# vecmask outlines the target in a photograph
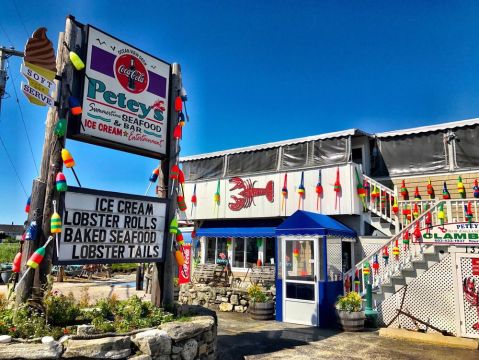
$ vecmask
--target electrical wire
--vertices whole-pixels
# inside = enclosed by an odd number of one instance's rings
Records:
[[[16,175],[19,182],[26,197],[28,197],[28,196],[22,181],[11,157],[9,153],[1,136],[0,137],[0,141],[6,153],[12,167]]]
[[[16,3],[15,0],[12,0],[12,2],[13,4],[18,17],[19,18],[22,25],[24,29],[27,36],[28,39],[29,37],[29,32],[28,32],[24,22],[21,16]]]
[[[10,38],[8,34],[0,23],[0,27],[2,31],[5,35],[8,41],[12,47],[14,46],[13,43]]]
[[[21,119],[24,127],[25,133],[29,147],[34,165],[38,176],[39,174],[37,163],[36,163],[32,146],[24,118],[23,113],[23,112],[20,105],[19,100],[17,93],[16,86],[14,81],[12,81],[15,96]],[[12,76],[8,60],[7,61],[7,70],[10,75],[11,78]]]

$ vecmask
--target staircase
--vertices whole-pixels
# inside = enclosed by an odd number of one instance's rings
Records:
[[[427,219],[431,221],[432,226],[441,225],[437,215],[442,206],[445,216],[444,223],[453,222],[467,222],[464,206],[471,202],[472,207],[473,219],[478,220],[479,200],[477,199],[404,201],[398,202],[399,210],[396,216],[387,205],[379,207],[376,201],[373,205],[368,197],[368,207],[371,213],[390,224],[395,223],[395,229],[399,229],[382,248],[363,259],[352,269],[344,275],[345,290],[354,290],[364,296],[366,292],[366,283],[372,284],[375,303],[380,303],[420,276],[434,265],[441,261],[444,256],[448,253],[449,245],[441,244],[425,244],[422,238],[413,235],[417,226],[423,231],[428,228]],[[390,191],[384,190],[373,180],[371,184],[385,192],[391,200],[395,196]],[[409,234],[409,245],[403,242],[406,234]],[[366,268],[370,268],[370,275],[365,274]],[[377,269],[373,269],[375,262],[379,265]],[[365,176],[365,182],[372,180]],[[393,252],[399,248],[399,255]],[[387,259],[383,254],[389,254]]]
[[[387,236],[394,236],[399,225],[396,217],[393,212],[392,207],[395,197],[394,191],[371,178],[363,174],[363,185],[366,189],[366,196],[364,200],[365,208],[368,212],[363,213],[363,220],[370,224]]]

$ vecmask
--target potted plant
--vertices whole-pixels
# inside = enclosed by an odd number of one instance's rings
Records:
[[[253,319],[258,320],[269,320],[273,318],[274,314],[274,303],[268,295],[263,291],[259,285],[252,285],[248,288],[249,302],[249,311]]]
[[[1,278],[4,284],[7,284],[11,276],[12,272],[12,265],[10,264],[1,264],[0,266]]]
[[[364,329],[365,314],[362,310],[362,299],[360,295],[356,292],[353,291],[343,296],[340,296],[336,304],[336,308],[338,312],[340,323],[344,331],[360,331]]]

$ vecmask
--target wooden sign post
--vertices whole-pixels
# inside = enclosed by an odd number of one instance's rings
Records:
[[[177,192],[169,175],[171,164],[178,164],[179,144],[173,137],[173,130],[178,121],[178,114],[175,110],[174,100],[181,92],[181,70],[178,64],[171,65],[137,49],[90,26],[85,26],[77,22],[72,15],[66,18],[65,32],[59,35],[56,63],[57,72],[56,91],[51,95],[58,103],[49,109],[47,116],[40,175],[33,183],[29,221],[36,219],[40,229],[35,240],[25,242],[22,251],[22,270],[27,271],[26,262],[34,251],[45,244],[50,233],[50,220],[54,210],[53,205],[54,199],[59,205],[62,197],[55,189],[55,175],[63,169],[61,152],[65,144],[65,137],[58,137],[53,133],[58,119],[68,117],[68,100],[72,93],[80,93],[80,87],[91,91],[84,92],[84,99],[88,100],[99,92],[105,92],[108,86],[119,89],[123,97],[131,95],[132,99],[127,102],[134,110],[137,103],[143,114],[138,114],[139,119],[149,117],[151,125],[142,120],[142,124],[154,128],[144,128],[137,126],[128,134],[128,126],[120,121],[112,122],[112,129],[116,126],[118,131],[123,127],[121,144],[111,139],[102,139],[86,133],[78,134],[67,132],[67,136],[86,142],[161,159],[162,185],[166,190],[167,209],[163,247],[164,261],[156,263],[154,276],[152,278],[152,302],[158,306],[173,303],[173,279],[174,275],[173,238],[167,231],[170,221],[175,217]],[[35,271],[29,271],[22,282],[16,287],[16,299],[18,303],[31,299],[41,301],[51,268],[54,248],[59,245],[52,241],[48,246],[43,260]],[[109,41],[115,42],[126,49],[130,54],[127,60],[132,63],[138,61],[136,72],[143,74],[137,85],[132,75],[121,62],[126,55],[112,53],[93,45],[88,41],[93,33],[101,34]],[[91,73],[89,77],[73,68],[70,59],[70,49],[85,49],[85,44],[90,45],[88,54],[86,71],[97,71],[99,79],[93,79]],[[145,99],[151,99],[152,94],[159,100],[149,107],[132,98],[142,91],[146,92]],[[69,116],[68,126],[79,125],[85,116],[96,117],[88,114],[76,119]],[[110,67],[105,68],[103,60],[114,61],[116,55],[117,59],[114,63],[116,73],[112,75]],[[143,141],[148,148],[142,149],[134,141]],[[118,112],[124,111],[124,106],[118,104]],[[158,148],[150,147],[152,143],[158,144]],[[126,84],[124,76],[131,76]],[[95,81],[98,87],[89,86]],[[137,89],[135,85],[148,87]],[[119,84],[126,90],[118,88]]]

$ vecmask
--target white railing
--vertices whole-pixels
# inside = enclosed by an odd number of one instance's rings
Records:
[[[431,221],[431,227],[438,224],[437,214],[440,203],[444,205],[445,201],[439,201],[431,207],[431,208],[407,225],[379,250],[360,261],[354,268],[344,274],[345,290],[351,289],[358,292],[364,296],[366,289],[366,285],[368,282],[372,284],[373,288],[377,288],[381,285],[390,281],[391,276],[398,275],[405,266],[409,264],[412,260],[421,258],[421,254],[427,245],[422,243],[421,239],[417,239],[413,234],[418,222],[420,230],[427,227],[426,221],[429,217]],[[369,262],[370,276],[364,274],[365,264]],[[409,244],[405,244],[404,239],[405,232],[409,232]],[[378,268],[376,270],[374,265],[377,259]],[[399,250],[399,254],[395,254],[396,246]],[[388,254],[388,258],[382,256],[386,253]]]
[[[395,216],[392,207],[394,201],[395,195],[393,190],[385,186],[371,178],[363,174],[363,185],[367,188],[366,195],[366,200],[365,198],[367,209],[376,215],[393,224],[395,223]]]
[[[435,199],[398,201],[399,211],[397,216],[400,220],[401,230],[387,243],[379,250],[363,259],[351,270],[344,275],[345,283],[345,289],[349,277],[350,289],[357,291],[363,295],[365,292],[366,280],[370,282],[376,288],[385,283],[390,281],[391,276],[398,275],[405,266],[409,264],[412,260],[421,258],[423,250],[431,244],[423,244],[420,239],[415,239],[414,232],[418,223],[421,230],[431,226],[439,225],[438,215],[439,207],[442,203],[445,217],[444,224],[458,222],[467,222],[465,207],[471,204],[472,221],[479,222],[479,199],[473,198],[467,199],[439,200]],[[370,275],[366,277],[363,270],[367,261],[369,263]],[[403,240],[405,232],[409,232],[409,245],[404,244]],[[396,246],[396,240],[399,248],[399,256],[394,256],[393,251]],[[408,215],[403,213],[403,209],[410,209],[410,220],[407,219]],[[387,260],[383,257],[383,253],[386,248],[389,255]],[[376,271],[373,265],[376,258],[379,266]],[[360,284],[354,283],[356,273]],[[417,205],[418,216],[414,215],[415,209],[415,205]],[[431,221],[427,225],[427,220]]]

